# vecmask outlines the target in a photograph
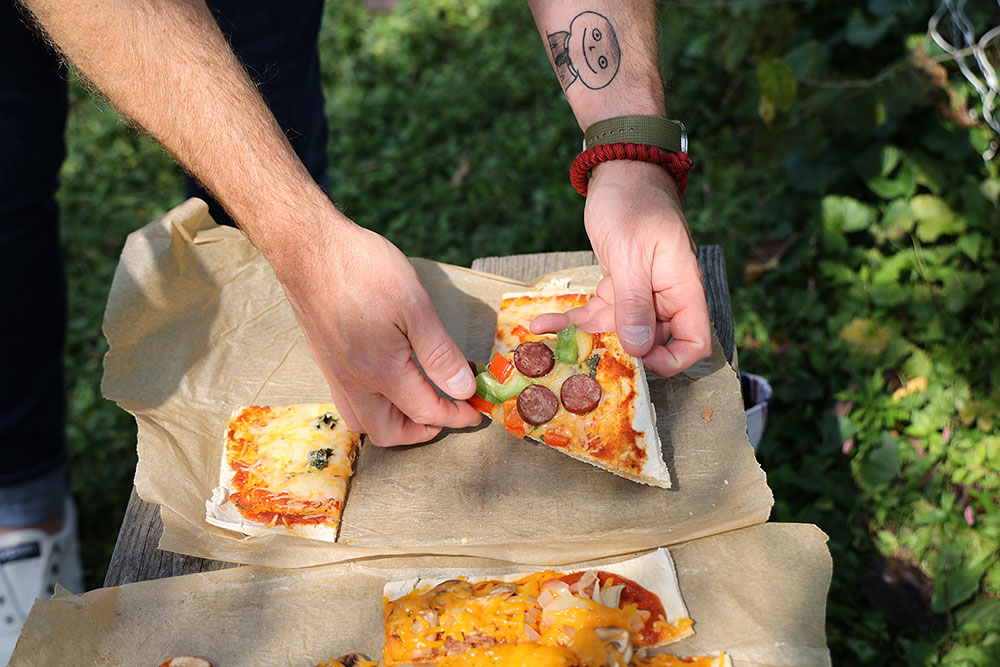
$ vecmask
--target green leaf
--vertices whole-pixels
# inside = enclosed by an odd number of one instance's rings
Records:
[[[907,153],[908,161],[916,172],[918,183],[925,186],[936,194],[948,191],[948,187],[953,181],[953,175],[948,171],[948,167],[935,157],[920,151],[912,150]]]
[[[968,257],[975,262],[979,260],[980,254],[984,239],[982,235],[976,231],[972,233],[959,236],[956,240],[957,247]]]
[[[903,155],[902,151],[896,147],[890,145],[883,148],[881,152],[881,164],[880,175],[884,177],[888,177],[899,163]]]
[[[900,638],[906,660],[909,667],[924,667],[931,664],[931,659],[937,656],[938,651],[936,645],[927,641],[917,640],[909,640],[905,638]]]
[[[853,353],[865,356],[876,356],[884,352],[892,336],[892,332],[888,329],[881,326],[872,320],[863,318],[856,318],[843,326],[837,336],[847,344]]]
[[[834,233],[849,233],[868,229],[875,221],[877,217],[877,210],[850,197],[835,195],[830,195],[823,198],[821,205],[823,220],[825,228]]]
[[[916,233],[920,240],[929,243],[933,242],[943,235],[957,234],[965,230],[966,225],[941,198],[931,195],[924,194],[913,197],[910,203],[911,210],[917,220]]]
[[[757,79],[761,89],[762,105],[765,98],[776,108],[786,112],[790,109],[796,98],[797,90],[797,83],[790,65],[779,57],[759,62],[756,71]]]
[[[954,558],[945,559],[941,571],[935,579],[935,587],[931,602],[932,610],[937,613],[942,613],[955,606],[964,602],[973,596],[979,588],[979,580],[995,558],[995,554],[983,552],[979,554],[969,562],[954,564]],[[962,558],[959,552],[958,558]]]
[[[964,646],[949,651],[941,660],[939,664],[943,666],[955,665],[957,667],[995,667],[1000,659],[1000,651],[995,643],[991,646]]]
[[[883,177],[870,179],[865,184],[876,194],[885,199],[893,199],[901,197],[910,197],[916,192],[917,182],[916,174],[905,166],[900,169],[900,172],[895,179],[891,179]]]
[[[824,64],[828,58],[829,48],[826,43],[814,39],[806,42],[790,50],[784,55],[783,60],[789,64],[795,77],[799,79],[810,76]]]
[[[861,477],[865,485],[871,489],[883,486],[887,484],[897,477],[901,468],[897,440],[890,433],[884,432],[880,435],[880,441],[878,445],[864,456],[859,465]]]
[[[896,23],[895,17],[891,15],[886,15],[875,21],[869,21],[860,10],[855,10],[851,15],[848,21],[845,36],[846,41],[851,45],[862,48],[870,48],[880,41]]]
[[[758,109],[758,113],[765,125],[770,126],[773,122],[776,116],[776,109],[772,100],[766,96],[762,95],[759,102]]]
[[[872,283],[876,285],[893,285],[897,284],[903,271],[913,267],[913,254],[908,251],[901,251],[882,261],[878,266],[872,278]]]

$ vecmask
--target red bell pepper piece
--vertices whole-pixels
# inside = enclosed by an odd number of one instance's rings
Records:
[[[501,383],[506,383],[511,376],[515,368],[508,360],[498,353],[494,357],[490,364],[489,369],[493,376]]]
[[[488,415],[492,415],[492,411],[495,404],[488,401],[476,394],[467,400],[472,407],[481,412]]]

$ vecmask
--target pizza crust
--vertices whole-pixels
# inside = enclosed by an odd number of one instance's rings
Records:
[[[338,527],[323,525],[305,525],[292,528],[281,526],[270,526],[249,520],[242,516],[229,498],[232,491],[232,470],[227,464],[223,455],[219,486],[213,489],[210,499],[205,501],[206,511],[205,522],[217,527],[241,533],[250,537],[256,537],[268,534],[294,535],[329,542],[337,542]],[[227,468],[230,474],[226,474]]]

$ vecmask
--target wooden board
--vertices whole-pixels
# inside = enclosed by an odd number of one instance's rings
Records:
[[[214,570],[235,566],[234,564],[183,555],[159,550],[157,546],[163,529],[158,506],[143,501],[133,488],[104,583],[105,587],[140,581]],[[720,246],[703,246],[698,249],[698,257],[702,272],[711,321],[728,360],[732,363],[734,354],[734,326],[722,252]],[[479,258],[472,263],[472,269],[524,281],[558,270],[597,263],[592,251],[545,253]]]

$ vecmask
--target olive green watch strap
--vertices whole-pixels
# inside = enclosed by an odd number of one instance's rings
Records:
[[[655,116],[631,115],[606,119],[593,124],[585,131],[583,150],[600,145],[619,143],[631,143],[655,146],[669,152],[686,152],[687,148],[686,130],[682,123]]]

